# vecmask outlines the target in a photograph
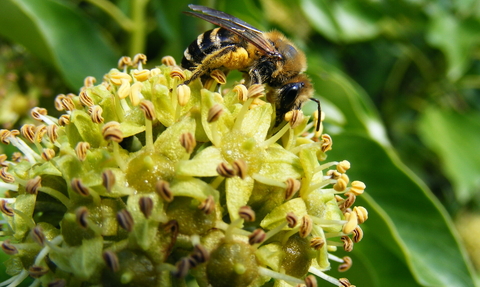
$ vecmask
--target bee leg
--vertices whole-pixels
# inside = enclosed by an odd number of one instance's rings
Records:
[[[249,74],[250,78],[250,85],[258,84],[262,84],[262,79],[260,74],[258,70],[256,69],[251,69],[248,74]]]

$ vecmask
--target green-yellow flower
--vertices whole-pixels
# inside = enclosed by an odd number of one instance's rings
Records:
[[[352,286],[345,278],[337,280],[323,273],[331,268],[331,261],[339,261],[339,271],[347,271],[352,263],[350,257],[338,258],[332,254],[339,246],[348,251],[364,236],[359,226],[369,216],[364,208],[351,206],[366,186],[358,181],[351,182],[345,172],[351,167],[348,162],[323,162],[333,142],[327,134],[318,137],[313,123],[298,110],[287,115],[288,123],[275,128],[275,113],[271,104],[260,99],[265,95],[263,86],[255,85],[248,88],[240,84],[220,93],[212,91],[226,79],[219,71],[203,87],[199,79],[188,86],[182,84],[191,74],[176,66],[172,58],[166,58],[162,66],[149,70],[142,67],[146,59],[138,55],[133,62],[123,57],[119,69],[112,69],[98,86],[89,76],[78,94],[58,95],[54,105],[66,113],[58,119],[49,116],[43,108],[32,109],[32,116],[41,123],[37,126],[25,126],[20,130],[1,130],[0,137],[3,143],[15,145],[22,154],[11,159],[1,156],[1,208],[5,221],[2,233],[10,239],[3,241],[2,249],[12,257],[5,263],[12,278],[4,283],[14,286],[29,275],[45,286],[78,286],[82,284],[105,286],[175,286],[186,280],[196,280],[200,286],[260,286],[271,281],[274,286],[317,285],[315,275],[339,286]]]

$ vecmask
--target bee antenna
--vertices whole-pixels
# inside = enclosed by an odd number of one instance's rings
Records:
[[[315,98],[311,98],[309,99],[317,103],[317,108],[318,114],[316,128],[316,132],[318,132],[320,128],[321,120],[321,116],[322,116],[321,112],[321,107],[320,100],[319,100]]]

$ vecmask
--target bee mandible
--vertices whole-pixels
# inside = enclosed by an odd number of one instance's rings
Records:
[[[192,77],[183,83],[187,84],[199,78],[206,79],[213,70],[220,69],[226,74],[231,70],[238,70],[249,76],[250,84],[265,84],[270,88],[267,94],[267,100],[275,105],[276,115],[276,125],[283,121],[286,113],[295,109],[300,110],[304,102],[311,100],[317,103],[318,108],[317,131],[319,130],[321,118],[321,107],[318,99],[313,98],[313,88],[309,78],[303,73],[307,67],[305,54],[299,49],[281,33],[277,31],[263,32],[243,21],[227,13],[203,6],[190,4],[189,8],[197,12],[187,11],[183,13],[203,19],[221,27],[207,31],[200,35],[186,49],[181,63],[182,67],[192,71]]]

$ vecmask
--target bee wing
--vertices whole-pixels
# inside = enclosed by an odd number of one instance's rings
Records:
[[[202,19],[231,31],[254,45],[261,50],[272,56],[276,56],[281,57],[281,56],[272,44],[264,37],[264,33],[256,28],[245,22],[229,14],[210,8],[203,6],[190,4],[188,7],[195,11],[203,12],[201,13],[186,11],[183,13],[194,16]]]

